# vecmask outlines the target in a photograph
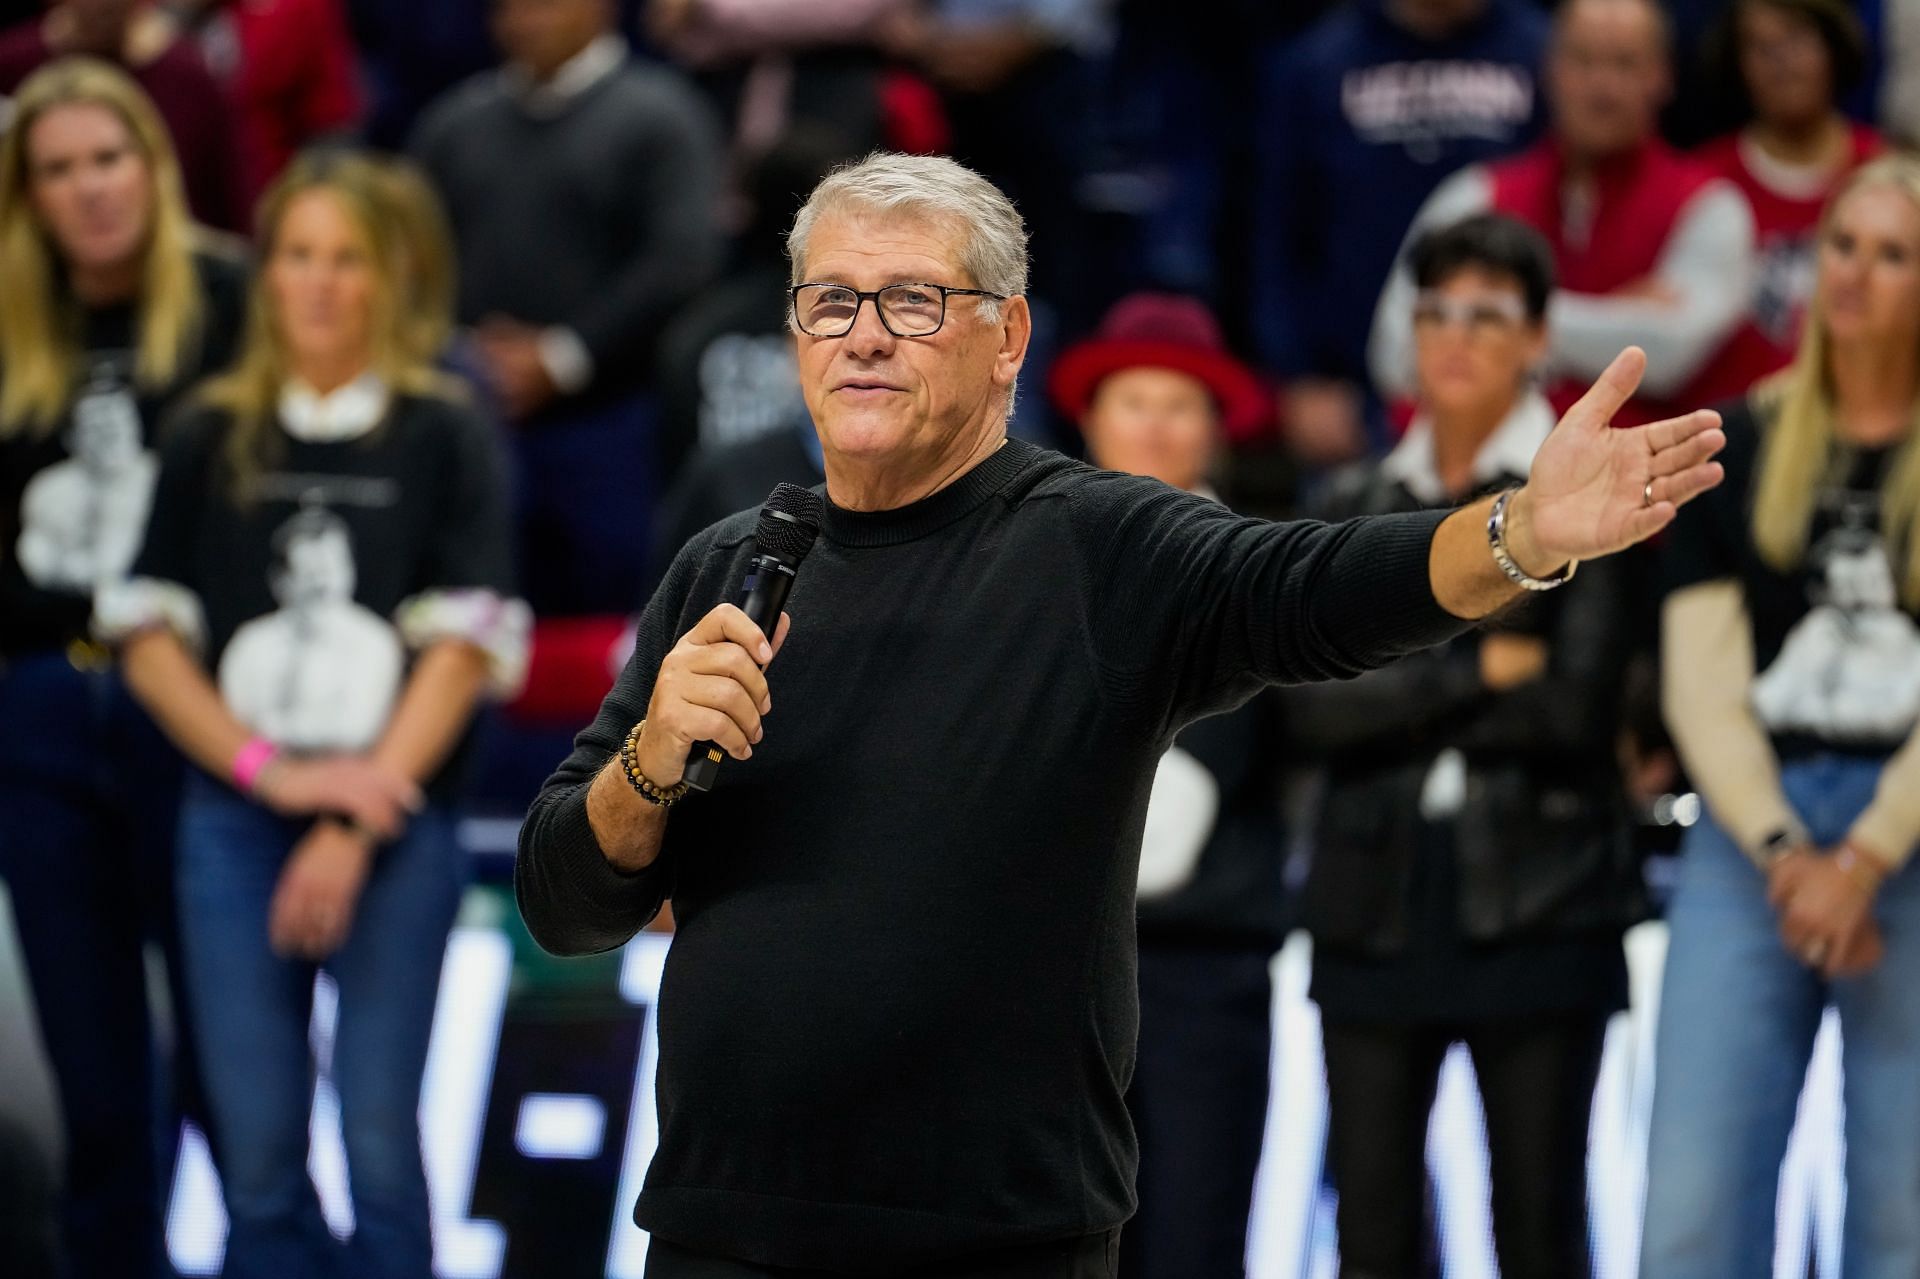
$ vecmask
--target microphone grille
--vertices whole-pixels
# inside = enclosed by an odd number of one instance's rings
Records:
[[[822,498],[811,490],[789,483],[780,483],[770,494],[761,512],[756,529],[756,547],[760,552],[774,555],[796,569],[809,552],[817,537],[823,506]]]

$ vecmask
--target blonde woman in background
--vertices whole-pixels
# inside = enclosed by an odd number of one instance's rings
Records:
[[[420,221],[396,205],[390,169],[348,153],[297,161],[269,193],[259,215],[261,263],[242,357],[169,438],[147,540],[131,578],[100,593],[95,622],[122,644],[127,682],[196,767],[182,809],[178,887],[187,975],[222,1149],[222,1187],[230,1221],[225,1275],[298,1279],[335,1273],[414,1279],[430,1274],[429,1214],[416,1115],[442,955],[464,877],[450,812],[472,716],[483,697],[513,691],[521,677],[530,615],[511,590],[505,484],[490,431],[433,368],[423,346],[443,320],[422,313]],[[330,1072],[339,1097],[356,1226],[344,1257],[325,1227],[307,1171],[313,1064],[307,1038],[315,973],[323,968],[339,988],[339,1014]]]
[[[1844,1042],[1847,1192],[1842,1274],[1852,1279],[1911,1279],[1920,1269],[1920,876],[1910,866],[1920,820],[1920,430],[1920,162],[1894,157],[1867,165],[1837,191],[1819,230],[1815,295],[1796,363],[1726,413],[1725,485],[1679,517],[1666,551],[1670,590],[1663,612],[1666,717],[1708,811],[1685,841],[1661,1005],[1642,1274],[1647,1279],[1772,1274],[1778,1174],[1816,1030],[1828,1005],[1838,1009]]]
[[[168,133],[147,96],[123,71],[80,58],[51,64],[22,83],[0,150],[0,639],[0,858],[49,1061],[57,1079],[67,1156],[62,1225],[70,1274],[119,1278],[150,1274],[160,1258],[160,1185],[155,1174],[171,1155],[173,1124],[155,1125],[155,1050],[141,953],[150,938],[172,959],[171,835],[179,763],[104,659],[85,642],[94,587],[125,572],[138,548],[158,466],[152,450],[162,417],[200,377],[228,362],[241,325],[245,268],[191,223]],[[195,1068],[188,1053],[174,1061],[175,1092],[193,1112]]]

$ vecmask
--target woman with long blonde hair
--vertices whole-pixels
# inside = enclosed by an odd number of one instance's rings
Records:
[[[51,64],[22,83],[0,149],[0,725],[0,857],[45,1042],[59,1086],[68,1158],[63,1211],[69,1267],[76,1276],[146,1275],[160,1250],[152,1045],[141,947],[151,937],[173,954],[170,815],[179,764],[99,652],[86,642],[94,587],[125,572],[138,548],[158,467],[153,451],[163,417],[201,377],[230,359],[244,306],[244,267],[190,222],[174,152],[156,110],[128,75],[102,62],[77,59]],[[184,1053],[172,1073],[191,1111],[194,1069]]]
[[[416,1115],[442,955],[459,898],[463,867],[449,811],[472,716],[485,695],[510,692],[521,678],[530,615],[512,595],[505,485],[492,432],[432,366],[426,338],[441,330],[418,289],[427,223],[398,206],[390,169],[365,157],[336,153],[299,159],[263,199],[255,292],[242,354],[169,436],[146,542],[131,577],[99,593],[95,624],[121,646],[128,684],[193,765],[181,814],[178,883],[185,964],[220,1148],[221,1181],[231,1227],[224,1274],[292,1279],[331,1274],[342,1260],[355,1275],[417,1279],[432,1272],[427,1198]],[[355,1228],[344,1259],[324,1225],[307,1171],[312,1068],[307,1036],[315,972],[325,969],[339,990],[338,1032],[331,1061],[351,1179]]]
[[[1778,1173],[1815,1033],[1829,1005],[1838,1011],[1844,1040],[1847,1190],[1842,1274],[1867,1279],[1920,1275],[1920,874],[1911,864],[1920,829],[1920,162],[1890,157],[1865,166],[1839,188],[1821,220],[1813,301],[1795,363],[1726,413],[1725,485],[1679,517],[1667,549],[1670,592],[1663,609],[1665,707],[1674,738],[1707,808],[1685,840],[1661,1002],[1642,1276],[1772,1274]]]

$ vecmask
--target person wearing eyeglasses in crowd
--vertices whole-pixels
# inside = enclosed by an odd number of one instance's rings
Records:
[[[1684,839],[1661,993],[1641,1274],[1649,1279],[1772,1272],[1778,1176],[1816,1032],[1829,1006],[1839,1015],[1844,1070],[1846,1203],[1842,1239],[1845,1275],[1859,1279],[1920,1274],[1920,883],[1911,859],[1920,835],[1920,407],[1920,161],[1884,157],[1856,171],[1830,202],[1819,230],[1813,298],[1796,362],[1727,412],[1726,488],[1673,529],[1665,547],[1664,704],[1669,727],[1706,810]]]
[[[221,1186],[229,1222],[224,1274],[304,1279],[338,1273],[412,1279],[431,1273],[429,1215],[417,1112],[442,958],[465,876],[450,814],[475,709],[488,695],[511,695],[524,670],[530,615],[511,590],[506,483],[491,430],[434,368],[428,343],[447,323],[422,316],[420,219],[394,206],[396,185],[382,165],[349,153],[308,155],[291,166],[263,200],[252,319],[238,362],[181,417],[167,440],[145,543],[129,577],[102,586],[96,601],[96,632],[119,647],[128,684],[198,771],[190,777],[181,813],[178,887],[187,978],[221,1149]],[[314,1069],[308,1038],[316,971],[328,972],[338,991],[338,1027],[328,1070],[338,1097],[356,1229],[344,1248],[328,1233],[307,1168]]]
[[[58,1086],[66,1160],[62,1206],[66,1262],[76,1279],[145,1275],[160,1257],[161,1169],[169,1166],[178,1114],[156,1123],[155,1108],[181,1107],[204,1122],[191,1044],[162,1064],[148,1005],[144,943],[160,942],[177,1031],[186,1034],[191,1010],[182,998],[173,911],[171,814],[177,801],[179,762],[87,635],[93,589],[126,571],[138,549],[154,488],[161,421],[202,376],[228,363],[242,327],[245,263],[192,223],[166,124],[133,79],[108,63],[75,58],[46,66],[21,84],[11,129],[0,138],[0,682],[0,859],[46,1051]],[[175,1084],[166,1100],[156,1080]]]
[[[793,1270],[971,1279],[1088,1279],[1113,1275],[1120,1227],[1132,1211],[1136,1140],[1124,1107],[1138,1017],[1134,896],[1151,784],[1165,749],[1190,722],[1240,705],[1271,684],[1354,675],[1460,634],[1528,589],[1651,534],[1718,477],[1714,417],[1704,411],[1634,431],[1604,426],[1631,393],[1644,357],[1629,349],[1540,449],[1525,485],[1457,511],[1395,513],[1339,525],[1261,522],[1148,478],[1098,471],[1007,436],[1007,418],[1031,334],[1025,228],[1008,198],[979,175],[945,158],[878,154],[830,174],[807,198],[788,237],[798,378],[822,446],[826,477],[818,540],[798,573],[785,618],[766,636],[729,599],[753,551],[757,511],[713,525],[681,551],[638,623],[635,654],[523,822],[514,883],[529,934],[550,951],[574,955],[620,947],[672,897],[677,927],[660,994],[659,1143],[633,1216],[650,1233],[649,1279],[759,1279]],[[708,739],[728,756],[711,791],[692,793],[684,775],[690,747]]]
[[[1672,20],[1660,0],[1564,0],[1555,11],[1543,81],[1551,116],[1549,136],[1520,153],[1462,169],[1435,188],[1406,233],[1407,246],[1433,228],[1486,211],[1506,213],[1537,229],[1553,247],[1557,282],[1543,372],[1544,394],[1562,412],[1627,342],[1642,345],[1649,361],[1635,401],[1618,419],[1627,424],[1664,416],[1676,404],[1693,404],[1720,382],[1721,353],[1745,315],[1754,271],[1753,214],[1737,188],[1661,140],[1658,113],[1672,92]],[[1402,257],[1380,297],[1369,342],[1369,366],[1384,395],[1405,395],[1409,389],[1413,284]]]
[[[1622,931],[1643,914],[1643,894],[1614,753],[1618,702],[1631,645],[1620,560],[1585,565],[1564,590],[1512,608],[1453,641],[1351,681],[1284,690],[1290,758],[1319,765],[1325,780],[1300,910],[1315,943],[1311,994],[1320,1007],[1329,1099],[1328,1164],[1336,1190],[1343,1277],[1387,1279],[1420,1271],[1426,1210],[1424,1146],[1442,1064],[1456,1042],[1470,1053],[1486,1118],[1495,1248],[1507,1279],[1564,1279],[1587,1272],[1586,1133],[1608,1020],[1627,1003]],[[1553,261],[1544,238],[1513,218],[1484,214],[1427,233],[1410,252],[1417,417],[1386,459],[1335,474],[1318,516],[1331,520],[1456,504],[1524,477],[1553,427],[1553,412],[1533,381],[1546,350]]]

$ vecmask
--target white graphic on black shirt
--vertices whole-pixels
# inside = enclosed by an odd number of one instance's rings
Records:
[[[1920,628],[1899,608],[1895,575],[1883,542],[1865,527],[1840,527],[1817,542],[1810,554],[1815,605],[1790,631],[1776,659],[1754,685],[1753,705],[1762,723],[1775,734],[1806,733],[1833,742],[1882,743],[1903,740],[1920,718]]]
[[[40,589],[88,595],[100,584],[123,577],[137,556],[149,512],[158,470],[157,458],[143,447],[141,419],[134,398],[118,380],[100,374],[84,389],[75,404],[66,443],[71,456],[38,472],[22,493],[16,557],[26,578]]]
[[[702,353],[699,364],[700,389],[699,434],[703,447],[717,447],[756,437],[795,422],[804,412],[792,339],[785,335],[760,335],[733,333],[716,338]]]
[[[356,570],[348,525],[324,506],[310,506],[289,519],[275,534],[276,560],[271,585],[279,610],[242,624],[220,658],[219,685],[226,704],[246,726],[282,747],[311,751],[361,751],[373,745],[387,722],[400,686],[404,661],[402,641],[392,624],[355,601]]]

